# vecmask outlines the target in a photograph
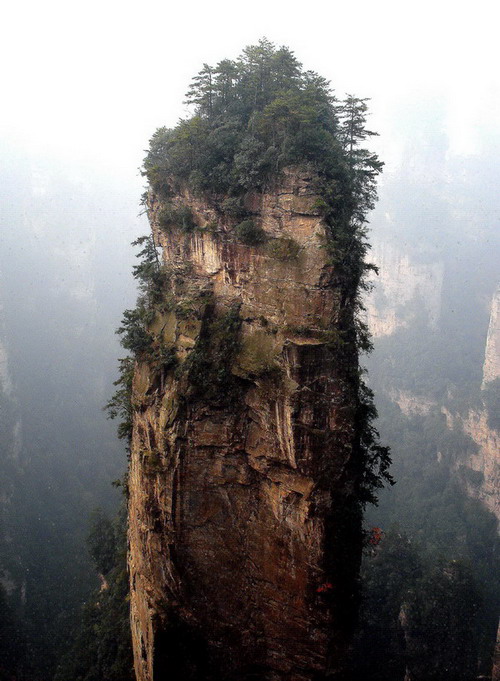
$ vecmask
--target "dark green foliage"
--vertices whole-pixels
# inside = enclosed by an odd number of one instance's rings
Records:
[[[358,488],[358,497],[361,504],[371,503],[375,504],[377,500],[376,493],[383,487],[385,483],[394,484],[394,480],[388,471],[392,462],[388,446],[382,446],[379,442],[379,433],[373,425],[377,417],[377,412],[374,404],[373,393],[361,379],[358,390],[358,406],[356,416],[359,428],[361,462],[361,476]]]
[[[300,251],[300,246],[293,238],[287,237],[279,237],[269,242],[267,249],[267,253],[274,258],[281,261],[288,261],[297,259]]]
[[[339,120],[339,135],[342,146],[347,158],[351,199],[353,203],[353,211],[356,221],[360,224],[364,222],[367,210],[373,209],[377,198],[376,189],[376,181],[378,174],[382,171],[383,164],[376,155],[361,147],[360,144],[370,137],[377,134],[365,128],[368,108],[366,103],[369,99],[360,99],[348,94],[345,101],[336,107]]]
[[[193,103],[211,114],[213,107],[213,102],[215,95],[214,88],[216,75],[213,68],[205,63],[202,69],[192,80],[191,86],[186,95],[186,103]]]
[[[210,293],[205,290],[201,290],[190,296],[191,297],[181,298],[175,306],[175,315],[177,319],[201,319],[202,317],[204,306],[212,301]]]
[[[193,190],[230,195],[259,187],[287,165],[309,162],[320,168],[333,168],[337,166],[340,147],[336,134],[338,124],[332,95],[327,81],[312,72],[305,71],[287,48],[276,49],[268,40],[261,40],[257,45],[247,47],[237,61],[224,60],[214,68],[205,64],[202,70],[194,79],[187,96],[188,101],[196,106],[196,113],[192,118],[182,121],[172,132],[162,128],[153,136],[144,167],[148,180],[155,191],[169,175],[187,181]]]
[[[478,615],[481,602],[476,583],[468,567],[458,560],[435,559],[425,554],[424,545],[414,543],[399,530],[393,529],[383,536],[380,546],[371,550],[362,565],[363,593],[360,620],[353,657],[354,681],[402,681],[408,668],[412,678],[427,681],[446,679],[452,681],[473,681],[477,676],[478,648]]]
[[[234,400],[237,386],[236,379],[231,370],[232,362],[238,350],[239,344],[239,332],[241,324],[238,305],[234,305],[221,315],[215,315],[212,306],[207,309],[201,332],[196,344],[185,363],[179,368],[182,374],[187,376],[189,383],[189,397],[193,399],[202,398],[213,404],[220,406],[228,404]]]
[[[254,246],[264,242],[266,238],[264,230],[255,224],[253,220],[245,220],[236,226],[234,231],[238,240],[247,245]]]
[[[147,353],[151,346],[153,341],[152,335],[147,330],[147,325],[153,321],[152,310],[145,306],[142,301],[134,310],[124,310],[121,326],[117,329],[117,333],[121,335],[121,344],[125,349],[130,351],[136,355]]]
[[[186,232],[192,231],[196,225],[191,210],[186,206],[176,206],[167,203],[160,209],[158,216],[158,220],[161,228],[168,233],[170,227],[176,227]]]
[[[168,143],[172,133],[163,126],[156,131],[150,141],[150,150],[148,154],[148,181],[150,186],[156,194],[164,200],[169,199],[172,193],[169,181],[169,176],[168,169],[163,166],[162,159],[167,151],[168,147]]]
[[[98,573],[105,575],[113,568],[115,560],[116,546],[115,528],[109,518],[99,507],[92,512],[90,520],[90,529],[87,538],[87,546]]]
[[[119,377],[114,383],[117,389],[105,407],[109,419],[119,418],[119,423],[117,431],[120,439],[130,440],[132,433],[132,407],[131,400],[133,376],[135,362],[133,357],[119,358]]]
[[[121,345],[136,356],[140,356],[148,353],[154,340],[147,328],[154,318],[154,306],[161,301],[169,277],[160,264],[153,235],[140,237],[131,245],[143,247],[137,257],[141,259],[139,264],[134,267],[133,274],[138,281],[141,294],[138,299],[136,308],[124,311],[121,325],[115,332],[121,336]]]
[[[173,348],[160,342],[161,343],[156,344],[150,355],[150,364],[163,372],[167,372],[177,365],[177,357]]]
[[[477,643],[475,639],[476,619],[480,604],[480,597],[469,570],[466,566],[457,561],[449,561],[438,565],[429,571],[418,581],[405,606],[407,613],[406,635],[407,643],[406,658],[415,678],[430,681],[440,681],[444,678],[450,681],[471,681],[476,677],[477,661]]]
[[[165,292],[170,280],[169,272],[160,263],[156,246],[153,235],[140,237],[131,244],[134,246],[141,246],[142,248],[136,256],[141,260],[133,269],[133,275],[138,281],[141,294],[138,303],[148,311],[161,302],[165,294]]]
[[[404,635],[399,618],[402,606],[411,592],[422,573],[421,558],[409,538],[398,530],[393,530],[383,535],[380,547],[372,548],[363,561],[361,576],[362,582],[362,593],[359,625],[355,641],[353,658],[354,676],[355,681],[402,681],[406,667]]]
[[[231,218],[238,220],[242,220],[248,213],[248,212],[243,205],[240,197],[231,197],[226,198],[221,205],[221,209],[225,215]]]
[[[129,614],[128,581],[126,565],[126,524],[124,508],[118,519],[113,523],[101,513],[96,511],[89,533],[90,549],[98,570],[103,575],[102,586],[91,597],[82,610],[81,623],[69,652],[63,657],[53,681],[130,681],[134,680]],[[106,568],[106,573],[102,573],[100,568]]]
[[[164,372],[175,366],[176,358],[172,349],[166,346],[161,340],[155,339],[148,329],[155,316],[155,311],[165,306],[165,301],[170,275],[160,263],[153,235],[138,238],[132,245],[142,247],[137,256],[141,261],[133,268],[133,275],[138,280],[140,292],[135,309],[124,311],[121,325],[116,332],[122,336],[121,345],[133,355],[119,360],[119,377],[113,384],[118,388],[105,407],[110,419],[119,418],[118,437],[130,441],[132,433],[132,417],[133,411],[131,400],[135,359],[147,361],[158,370]]]

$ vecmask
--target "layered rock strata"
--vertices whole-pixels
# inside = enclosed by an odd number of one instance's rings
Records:
[[[162,201],[150,192],[149,214],[156,243],[162,247],[164,267],[170,272],[171,287],[150,326],[155,337],[174,350],[177,367],[164,370],[148,361],[137,362],[133,387],[134,420],[129,479],[129,564],[131,584],[131,613],[136,675],[139,681],[194,679],[300,681],[341,677],[354,607],[355,582],[361,548],[360,520],[353,494],[359,474],[356,452],[357,354],[352,346],[338,341],[338,325],[345,299],[326,256],[324,223],[316,210],[311,178],[289,170],[280,186],[269,192],[246,196],[245,205],[255,224],[265,232],[266,241],[252,246],[237,241],[233,223],[213,206],[177,186],[173,204],[190,207],[197,228],[187,232],[172,224],[167,231],[160,228]]]

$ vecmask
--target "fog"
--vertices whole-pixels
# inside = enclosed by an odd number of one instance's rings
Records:
[[[1,134],[29,148],[74,159],[91,159],[93,165],[115,172],[126,167],[131,174],[140,163],[146,141],[157,126],[174,124],[185,111],[182,104],[187,83],[203,62],[215,63],[224,58],[237,56],[243,45],[254,43],[264,35],[277,44],[289,44],[303,63],[330,80],[339,94],[349,92],[372,98],[375,128],[381,133],[386,163],[401,146],[400,136],[415,121],[433,114],[427,108],[431,96],[445,111],[445,126],[453,153],[477,153],[477,135],[494,127],[498,133],[499,79],[496,64],[496,11],[493,3],[485,1],[461,6],[448,1],[411,4],[393,1],[338,3],[311,2],[305,7],[283,2],[258,2],[237,9],[232,2],[163,3],[150,0],[142,3],[92,2],[71,4],[51,0],[45,3],[26,2],[10,3],[5,10],[1,42],[3,106],[0,115]]]

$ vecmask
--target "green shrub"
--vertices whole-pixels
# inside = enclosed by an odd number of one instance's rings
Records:
[[[307,337],[313,337],[318,335],[317,331],[312,329],[306,325],[286,325],[283,330],[285,334],[297,335]]]
[[[139,356],[149,352],[154,339],[147,329],[148,325],[153,321],[152,316],[154,313],[143,304],[139,303],[136,309],[130,310],[125,310],[122,319],[121,326],[117,329],[116,333],[121,335],[121,346],[135,354],[135,356]]]
[[[248,215],[248,212],[242,204],[241,198],[237,197],[227,197],[223,202],[221,206],[222,210],[226,216],[236,219],[242,220],[244,218]]]
[[[272,240],[268,245],[267,251],[270,256],[281,261],[288,261],[297,259],[300,251],[300,246],[292,237],[279,237]]]
[[[259,330],[253,332],[253,334],[245,337],[242,341],[236,359],[236,374],[244,377],[253,376],[261,376],[278,368],[276,362],[276,353],[274,337],[264,331]]]
[[[163,343],[161,343],[154,351],[151,356],[151,362],[158,365],[156,366],[166,372],[175,367],[178,361],[174,348]]]
[[[317,212],[321,215],[325,215],[329,212],[330,208],[328,204],[323,198],[319,197],[313,202],[312,209],[316,212]]]
[[[189,385],[189,396],[193,399],[202,398],[214,404],[220,405],[230,403],[234,400],[237,393],[234,376],[231,370],[232,363],[239,347],[239,334],[241,323],[238,304],[233,304],[229,309],[219,316],[212,313],[207,315],[203,322],[203,325],[195,346],[184,363],[179,367],[178,374],[179,379],[183,373],[187,374]]]
[[[196,225],[190,208],[186,206],[181,206],[177,207],[172,204],[167,204],[162,207],[158,213],[158,221],[160,226],[163,231],[168,232],[171,227],[175,226],[186,232],[192,231]]]
[[[211,220],[206,224],[205,228],[208,232],[212,233],[216,233],[218,230],[218,224],[216,220]]]
[[[253,220],[245,220],[235,227],[235,233],[236,236],[239,241],[247,245],[257,245],[264,242],[266,239],[266,234],[264,230],[255,224]]]

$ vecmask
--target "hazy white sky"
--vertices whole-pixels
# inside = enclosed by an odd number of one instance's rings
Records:
[[[203,62],[214,63],[225,57],[236,57],[243,47],[265,36],[277,44],[287,44],[305,65],[331,80],[337,92],[372,97],[373,125],[381,134],[381,155],[390,161],[402,133],[397,117],[417,117],[423,102],[442,101],[452,149],[459,153],[475,153],[478,127],[500,127],[500,79],[498,71],[498,3],[481,1],[471,3],[425,0],[415,3],[394,0],[288,1],[259,0],[239,4],[225,0],[174,2],[151,0],[128,2],[113,0],[19,0],[4,7],[0,32],[3,101],[0,110],[0,140],[8,137],[37,151],[79,157],[108,169],[138,168],[151,133],[160,125],[172,125],[184,112],[182,101],[189,82]]]

